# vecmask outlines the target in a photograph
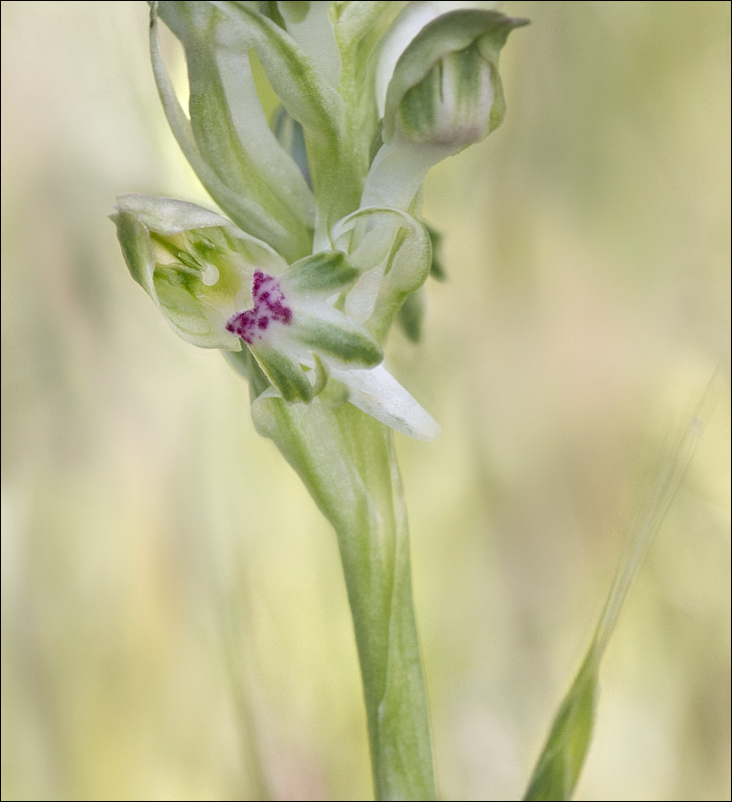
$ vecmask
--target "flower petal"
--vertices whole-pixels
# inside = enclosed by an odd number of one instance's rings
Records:
[[[274,273],[281,272],[287,267],[285,261],[265,243],[239,230],[218,214],[184,201],[128,194],[118,199],[116,214],[112,216],[126,263],[133,277],[151,297],[173,329],[184,339],[200,347],[240,350],[240,339],[224,327],[231,314],[247,305],[251,299],[251,278],[256,268],[261,267]]]
[[[313,399],[313,388],[306,373],[296,359],[291,358],[287,353],[264,339],[252,343],[249,347],[263,371],[284,400],[288,402],[298,401],[309,402]]]
[[[378,365],[383,359],[383,352],[377,340],[364,325],[358,323],[339,311],[329,307],[309,314],[298,309],[294,320],[293,337],[303,345],[329,358],[344,367],[352,364],[367,367]]]
[[[436,439],[441,431],[441,427],[434,419],[386,369],[382,364],[370,370],[331,371],[331,375],[349,388],[348,401],[364,412],[397,431],[418,440],[429,441]]]
[[[296,292],[310,297],[314,296],[325,297],[332,295],[336,291],[356,281],[360,274],[359,270],[353,265],[342,251],[324,251],[297,261],[280,278],[282,283]]]

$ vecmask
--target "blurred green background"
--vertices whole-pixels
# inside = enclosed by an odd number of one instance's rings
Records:
[[[519,798],[558,704],[576,669],[614,573],[628,522],[644,505],[684,420],[719,362],[722,376],[699,449],[630,596],[603,666],[597,730],[577,795],[579,799],[728,799],[730,794],[730,4],[723,2],[514,2],[504,8],[533,22],[512,35],[502,57],[508,108],[506,122],[486,142],[437,167],[425,186],[425,217],[444,233],[448,284],[428,286],[429,314],[423,343],[415,347],[395,332],[388,351],[391,368],[444,426],[433,445],[397,437],[411,519],[415,594],[431,703],[438,784],[445,799]],[[119,192],[147,192],[207,202],[169,132],[156,96],[147,54],[147,8],[143,2],[2,2],[2,798],[368,799],[370,778],[357,659],[334,536],[272,444],[256,437],[249,417],[247,388],[216,354],[180,342],[126,271],[108,215]],[[168,48],[179,79],[185,74],[176,49]]]

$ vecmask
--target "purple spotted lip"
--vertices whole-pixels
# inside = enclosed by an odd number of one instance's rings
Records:
[[[261,338],[271,322],[276,321],[283,324],[288,325],[292,322],[293,314],[291,308],[287,306],[285,296],[277,279],[257,269],[253,275],[252,292],[254,305],[252,309],[237,313],[230,318],[226,325],[228,331],[237,335],[249,345]]]

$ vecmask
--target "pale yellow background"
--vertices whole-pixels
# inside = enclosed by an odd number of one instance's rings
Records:
[[[502,59],[509,115],[487,142],[438,167],[426,185],[425,216],[444,233],[448,284],[428,286],[429,312],[423,344],[415,348],[395,333],[388,353],[392,370],[444,426],[434,445],[398,439],[411,517],[415,592],[431,705],[438,782],[443,799],[519,799],[559,699],[576,668],[614,572],[627,522],[646,505],[659,471],[670,458],[674,435],[719,362],[722,372],[700,448],[633,589],[603,667],[597,729],[577,799],[729,799],[730,790],[730,573],[729,346],[730,324],[730,5],[722,2],[516,2],[505,10],[533,21],[512,35]],[[246,387],[215,353],[199,351],[178,340],[126,272],[109,220],[115,194],[133,191],[182,197],[210,205],[180,155],[159,108],[147,55],[147,9],[143,2],[2,2],[2,798],[200,798],[363,799],[371,790],[357,662],[334,536],[275,449],[252,432]]]

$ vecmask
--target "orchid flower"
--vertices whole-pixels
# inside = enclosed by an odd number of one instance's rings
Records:
[[[183,201],[137,195],[120,196],[113,217],[127,267],[178,335],[195,346],[222,350],[232,366],[249,381],[253,420],[259,432],[272,439],[300,476],[338,535],[362,668],[376,791],[379,798],[433,798],[434,790],[424,687],[412,606],[407,531],[391,429],[424,441],[436,438],[440,425],[384,367],[384,343],[395,320],[414,338],[418,337],[422,288],[429,275],[442,274],[432,246],[438,236],[421,221],[421,186],[429,167],[489,135],[505,114],[497,59],[510,31],[526,22],[501,15],[495,2],[151,2],[150,49],[155,79],[165,114],[179,146],[222,214]],[[186,111],[176,95],[159,47],[159,18],[183,44],[188,72],[189,96]],[[253,61],[255,55],[281,105],[270,121],[260,101]]]
[[[114,220],[131,275],[148,293],[177,334],[194,345],[234,352],[248,348],[271,384],[271,392],[289,402],[309,402],[324,389],[330,375],[348,389],[350,402],[388,425],[418,439],[433,439],[439,432],[439,425],[382,366],[383,352],[378,340],[364,322],[332,305],[362,275],[342,250],[329,250],[301,259],[290,265],[267,244],[239,230],[220,215],[184,201],[135,195],[120,196]],[[429,267],[428,239],[420,227],[422,268]],[[402,272],[396,263],[392,275]]]

